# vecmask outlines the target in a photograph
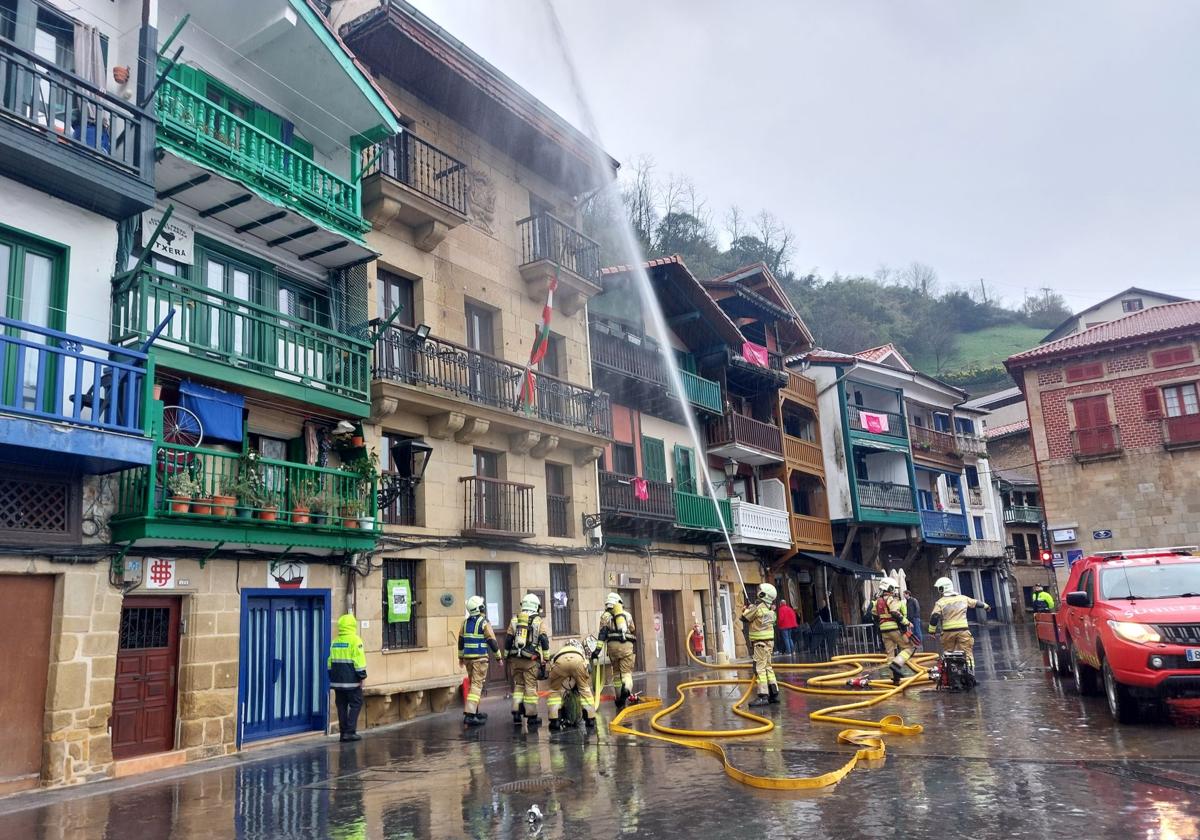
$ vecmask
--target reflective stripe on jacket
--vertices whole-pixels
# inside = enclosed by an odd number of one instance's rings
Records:
[[[900,617],[907,626],[907,606],[903,599],[893,596],[882,596],[875,601],[874,610],[879,623],[880,632],[898,631],[901,623],[897,621],[896,615]]]
[[[484,615],[469,616],[464,622],[460,636],[460,659],[473,659],[486,657],[489,649],[489,638],[493,640],[492,644],[494,645],[494,635],[485,616]]]
[[[754,641],[774,641],[775,612],[762,603],[749,606],[742,614],[742,618],[750,623],[749,628],[749,640]]]
[[[967,618],[968,609],[976,607],[979,603],[976,599],[960,594],[952,594],[941,598],[937,601],[930,616],[929,632],[936,632],[938,622],[935,618],[940,619],[940,627],[942,631],[957,631],[969,629]]]
[[[347,614],[340,617],[337,624],[337,635],[332,643],[327,663],[330,687],[336,689],[349,689],[358,688],[367,675],[365,654],[362,640],[357,633],[357,621],[353,615]]]
[[[1053,596],[1045,591],[1033,594],[1033,603],[1035,611],[1053,611],[1055,607],[1055,602]]]
[[[601,617],[600,623],[599,640],[606,643],[631,642],[636,640],[635,626],[631,615],[619,605],[614,605],[605,609]]]

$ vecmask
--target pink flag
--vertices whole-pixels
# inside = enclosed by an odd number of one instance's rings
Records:
[[[769,369],[769,357],[767,348],[745,340],[742,350],[742,355],[749,363]]]
[[[640,501],[648,501],[649,497],[648,488],[648,483],[644,478],[638,477],[634,477],[630,480],[635,500]]]
[[[889,429],[888,416],[885,414],[870,412],[860,411],[860,417],[866,431],[876,434],[887,433]]]

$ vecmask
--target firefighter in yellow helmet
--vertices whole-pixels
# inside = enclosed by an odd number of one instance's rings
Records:
[[[772,607],[777,595],[776,587],[768,583],[761,583],[758,588],[757,603],[743,605],[742,619],[748,622],[749,636],[758,690],[758,697],[748,705],[756,707],[779,703],[779,691],[772,663],[776,614]]]
[[[538,715],[538,669],[549,653],[548,631],[539,613],[541,604],[537,595],[528,592],[523,598],[518,612],[509,623],[505,654],[508,659],[512,681],[512,716],[514,724],[520,725],[523,714],[529,727],[541,725]]]
[[[595,704],[588,667],[588,659],[583,646],[577,639],[570,639],[551,657],[549,669],[550,694],[547,700],[551,733],[560,731],[559,713],[564,700],[565,693],[569,688],[566,683],[571,682],[579,693],[588,730],[595,730]]]
[[[991,609],[989,605],[982,601],[956,593],[952,581],[947,577],[941,577],[933,584],[940,595],[931,612],[928,629],[930,633],[940,633],[940,642],[943,652],[958,651],[965,653],[968,668],[973,670],[973,637],[970,632],[967,617],[969,609],[979,607],[985,609]]]
[[[907,605],[900,593],[897,582],[890,578],[884,578],[879,585],[879,595],[872,604],[872,612],[876,619],[882,636],[892,675],[893,685],[899,685],[905,665],[914,652],[915,648],[911,626],[907,617]]]
[[[458,638],[458,652],[459,666],[467,668],[469,680],[468,694],[464,708],[464,723],[471,727],[486,723],[487,715],[477,711],[483,690],[489,665],[489,650],[498,655],[498,647],[494,632],[484,613],[484,599],[479,596],[471,596],[466,603],[468,614],[462,625]]]
[[[605,609],[601,616],[598,640],[604,644],[613,670],[614,702],[618,711],[622,710],[632,694],[635,659],[634,648],[636,629],[632,615],[625,611],[622,598],[616,592],[610,592],[606,598]],[[599,655],[601,648],[598,644],[590,655],[594,661]]]

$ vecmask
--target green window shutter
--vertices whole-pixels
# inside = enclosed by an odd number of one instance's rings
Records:
[[[674,458],[676,489],[682,492],[691,493],[696,493],[695,460],[693,450],[688,447],[677,445],[674,448]]]
[[[641,442],[642,449],[643,477],[649,480],[667,482],[667,475],[665,457],[665,448],[662,440],[643,436]]]
[[[263,131],[276,140],[282,140],[282,121],[280,117],[262,106],[254,105],[251,122],[257,128]]]
[[[676,359],[680,369],[689,373],[696,374],[697,370],[696,367],[695,358],[692,353],[683,351],[675,350]]]
[[[310,160],[313,158],[313,145],[298,135],[293,135],[290,145],[293,150],[303,157]]]
[[[287,441],[287,460],[292,463],[307,464],[307,450],[305,438],[302,434],[301,436]]]

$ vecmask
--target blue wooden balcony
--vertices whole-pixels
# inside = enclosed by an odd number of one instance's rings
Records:
[[[149,436],[147,411],[153,382],[153,366],[146,354],[28,323],[0,317],[0,446],[4,447],[5,459],[42,466],[72,468],[89,473],[103,473],[152,463],[153,443]]]
[[[941,544],[966,545],[970,540],[966,517],[962,515],[942,511],[922,510],[920,514],[922,531],[926,541]]]

